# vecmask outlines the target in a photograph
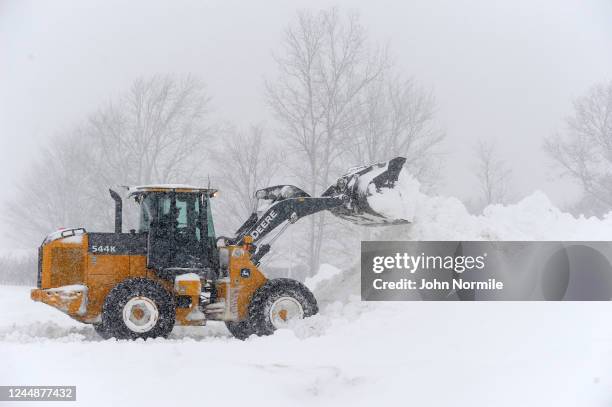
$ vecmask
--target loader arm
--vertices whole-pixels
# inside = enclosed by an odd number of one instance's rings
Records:
[[[282,224],[291,224],[306,216],[312,215],[327,209],[335,216],[349,222],[365,226],[377,226],[398,225],[410,223],[410,219],[395,219],[375,210],[369,203],[369,197],[387,190],[393,189],[406,159],[402,157],[396,157],[388,161],[353,168],[346,174],[342,176],[323,193],[321,197],[313,197],[299,188],[292,185],[278,185],[258,190],[255,195],[256,201],[253,213],[236,232],[235,237],[226,240],[231,244],[241,245],[252,242],[251,248],[254,252],[251,258],[255,265],[270,249],[270,244],[283,232],[284,228],[266,244],[261,244],[258,248],[256,244]],[[265,210],[258,210],[259,204],[262,200],[268,203]],[[244,240],[248,236],[252,238],[251,242]]]
[[[311,197],[296,187],[290,186],[269,187],[268,190],[281,187],[290,187],[299,191],[299,197],[278,198],[261,216],[257,216],[257,210],[252,214],[237,232],[235,238],[230,240],[230,244],[237,244],[241,245],[245,243],[245,237],[249,236],[253,239],[250,245],[252,252],[251,260],[254,264],[258,265],[262,257],[266,255],[270,250],[271,244],[285,229],[281,229],[268,243],[259,245],[256,244],[282,224],[288,225],[296,222],[303,217],[314,214],[321,211],[335,208],[342,205],[348,200],[348,196],[342,195],[327,197]]]
[[[286,198],[275,202],[259,217],[255,211],[240,229],[236,233],[236,237],[232,240],[237,244],[242,244],[245,236],[251,236],[254,244],[258,242],[279,226],[286,221],[290,223],[294,223],[303,217],[340,206],[345,203],[347,199],[345,195],[328,197],[307,197],[303,196],[299,197]]]

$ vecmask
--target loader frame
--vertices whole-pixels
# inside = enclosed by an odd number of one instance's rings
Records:
[[[151,321],[162,315],[164,329],[154,328],[167,336],[174,325],[204,325],[207,320],[223,320],[236,337],[245,337],[251,333],[269,334],[273,331],[271,321],[276,297],[302,299],[301,317],[313,315],[318,310],[314,296],[302,283],[286,279],[268,280],[258,267],[274,241],[290,225],[304,217],[326,210],[343,219],[373,225],[405,224],[410,221],[402,219],[388,219],[368,206],[367,195],[384,188],[392,188],[405,161],[404,157],[397,157],[387,162],[354,168],[330,187],[319,197],[313,197],[293,185],[279,185],[256,191],[257,204],[251,215],[232,237],[216,237],[209,200],[216,195],[217,190],[181,185],[155,185],[128,188],[128,197],[134,198],[141,208],[141,222],[139,230],[122,231],[123,202],[119,194],[111,188],[110,195],[115,202],[114,233],[89,233],[83,228],[59,230],[46,237],[39,249],[37,288],[31,290],[31,299],[56,307],[78,321],[108,328],[121,317],[117,303],[123,307],[123,321],[127,324],[139,318],[134,312],[163,309]],[[260,201],[268,202],[264,210],[257,206]],[[278,233],[269,240],[270,232],[279,229]],[[125,309],[132,309],[134,314],[127,315]],[[132,331],[123,336],[135,338]],[[288,310],[279,310],[281,316]]]

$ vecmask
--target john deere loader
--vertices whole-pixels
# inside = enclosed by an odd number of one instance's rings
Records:
[[[204,325],[209,320],[225,321],[230,333],[243,340],[251,335],[268,335],[295,319],[309,317],[318,312],[316,298],[301,282],[285,278],[267,279],[259,267],[271,244],[287,226],[306,216],[326,210],[343,219],[365,225],[383,225],[408,223],[406,219],[390,219],[368,205],[368,196],[385,188],[393,188],[406,159],[398,157],[387,162],[354,168],[326,190],[321,197],[313,197],[295,186],[283,185],[266,188],[256,192],[257,204],[252,214],[232,237],[216,237],[211,212],[211,200],[217,193],[215,189],[178,185],[158,185],[129,187],[127,196],[139,205],[140,221],[138,230],[122,231],[122,199],[117,192],[109,190],[115,202],[115,232],[89,232],[82,228],[64,229],[47,236],[39,249],[37,288],[32,290],[31,298],[55,307],[81,322],[91,324],[102,337],[124,339],[167,337],[175,325]],[[271,232],[277,228],[279,232],[269,239]]]

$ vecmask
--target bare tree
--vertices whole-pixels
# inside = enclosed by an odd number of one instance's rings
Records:
[[[9,203],[5,215],[8,222],[23,231],[22,239],[30,243],[37,241],[47,232],[65,226],[84,226],[100,229],[108,228],[112,223],[112,208],[107,193],[109,186],[172,182],[184,182],[200,171],[206,138],[211,129],[207,121],[209,99],[202,83],[190,76],[179,78],[168,76],[136,81],[128,92],[116,101],[102,108],[77,127],[54,138],[52,142],[43,152],[41,160],[32,167],[31,171],[18,186],[19,193],[15,200]]]
[[[491,204],[503,203],[507,203],[509,198],[509,184],[511,175],[511,171],[500,157],[497,150],[495,142],[479,140],[475,147],[475,174],[478,180],[481,195],[480,200],[481,208]]]
[[[367,86],[382,74],[388,65],[385,52],[373,52],[367,43],[366,33],[355,13],[343,17],[334,9],[316,12],[304,11],[298,13],[296,22],[285,31],[282,54],[275,57],[280,74],[277,79],[266,83],[268,102],[281,127],[281,134],[290,146],[300,164],[294,168],[301,178],[307,181],[306,189],[312,194],[320,193],[330,182],[338,161],[345,153],[347,146],[346,136],[356,125],[353,114],[353,105]],[[324,214],[319,214],[311,217],[308,241],[308,251],[311,273],[318,268],[321,252],[323,231],[325,224]]]
[[[167,76],[135,81],[128,93],[118,103],[109,105],[91,117],[88,122],[88,136],[96,141],[100,158],[94,162],[99,166],[95,175],[102,175],[109,184],[118,180],[134,183],[148,183],[164,181],[177,181],[192,177],[201,162],[201,158],[195,155],[205,141],[210,129],[203,121],[208,112],[209,99],[201,82],[191,76],[180,78]]]
[[[545,151],[552,157],[562,170],[563,174],[568,176],[583,188],[586,199],[582,200],[582,208],[586,209],[584,202],[590,202],[590,209],[597,213],[609,210],[612,206],[612,81],[607,83],[595,85],[583,96],[574,101],[574,111],[573,115],[565,119],[565,132],[546,139],[544,146]]]
[[[279,72],[278,78],[266,84],[268,102],[278,121],[283,139],[288,146],[287,151],[298,163],[296,174],[306,182],[307,193],[316,194],[323,190],[349,166],[388,159],[399,154],[408,157],[407,168],[423,181],[430,181],[435,178],[438,161],[432,159],[435,149],[445,135],[434,124],[435,101],[432,95],[418,87],[413,80],[408,80],[393,72],[386,48],[370,44],[365,30],[355,13],[341,15],[335,8],[316,13],[304,11],[298,13],[296,22],[285,31],[282,52],[275,57]],[[310,218],[307,255],[311,273],[317,270],[321,257],[326,226],[330,223],[322,213]]]
[[[79,168],[82,162],[87,160],[90,154],[80,128],[75,128],[70,137],[57,137],[52,144],[42,149],[31,165],[30,169],[16,187],[17,195],[15,199],[7,202],[4,217],[8,224],[13,227],[10,236],[30,245],[39,244],[47,233],[62,227],[70,226],[75,219],[82,219],[86,216],[88,203],[79,192],[87,189],[87,181],[83,173],[85,169]]]
[[[359,102],[354,105],[355,122],[359,124],[352,130],[350,136],[353,143],[349,153],[353,163],[382,161],[400,155],[407,158],[406,168],[422,182],[433,182],[437,177],[439,168],[434,157],[437,153],[436,147],[443,141],[445,134],[435,123],[435,100],[432,94],[423,90],[411,79],[403,79],[397,74],[386,73],[368,85]]]
[[[233,128],[226,131],[221,147],[214,155],[217,171],[215,178],[218,182],[221,189],[219,197],[220,205],[215,205],[219,212],[223,212],[223,216],[217,218],[225,221],[225,226],[233,231],[237,229],[243,221],[247,219],[254,207],[254,195],[256,190],[270,186],[281,165],[281,155],[272,147],[272,143],[264,136],[265,132],[263,125],[253,125],[246,131]]]

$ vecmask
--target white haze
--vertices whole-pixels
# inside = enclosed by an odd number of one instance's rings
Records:
[[[342,10],[358,10],[373,39],[387,42],[399,66],[436,95],[439,121],[446,131],[442,193],[467,199],[473,196],[475,185],[470,162],[473,143],[479,138],[495,138],[513,171],[514,185],[518,198],[540,188],[560,207],[572,201],[578,192],[569,182],[559,179],[541,150],[542,138],[562,128],[562,118],[571,112],[572,99],[585,92],[592,84],[612,79],[612,1],[515,1],[511,2],[461,1],[277,1],[257,2],[231,1],[129,2],[52,2],[0,1],[0,197],[7,201],[14,195],[16,182],[51,136],[72,125],[128,87],[136,77],[162,73],[195,73],[208,84],[217,119],[244,125],[257,121],[274,125],[263,99],[263,78],[275,76],[272,52],[279,46],[283,29],[291,22],[297,9],[338,7]],[[2,246],[11,246],[11,240],[3,236]]]

